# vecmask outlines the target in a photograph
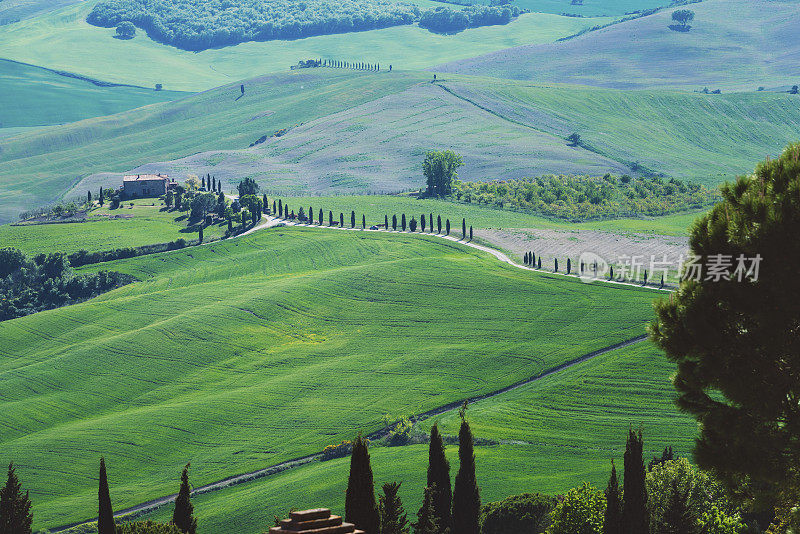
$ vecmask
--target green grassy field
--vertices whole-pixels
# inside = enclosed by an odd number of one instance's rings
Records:
[[[141,30],[133,40],[122,41],[113,38],[114,29],[93,27],[84,21],[97,0],[87,1],[4,27],[0,42],[3,57],[109,81],[147,86],[162,83],[166,89],[196,91],[271,72],[284,71],[302,59],[321,57],[379,63],[385,68],[391,63],[395,69],[417,69],[523,44],[552,42],[587,27],[608,22],[609,18],[585,19],[544,14],[528,14],[507,25],[471,29],[455,35],[438,35],[413,25],[363,32],[323,36],[287,41],[253,42],[195,53],[153,42]],[[442,5],[421,0],[425,7]]]
[[[0,59],[0,92],[5,102],[11,103],[0,108],[0,128],[37,126],[67,123],[87,118],[111,114],[157,102],[173,100],[187,95],[186,93],[127,87],[101,87],[90,82],[60,75],[44,69]]]
[[[84,303],[0,323],[0,377],[8,386],[1,402],[6,418],[0,447],[17,463],[33,499],[38,527],[91,517],[96,504],[96,467],[101,453],[114,468],[114,506],[130,505],[173,491],[174,475],[186,461],[193,461],[193,483],[201,484],[313,452],[356,433],[378,429],[385,414],[398,417],[490,391],[591,351],[640,334],[651,313],[652,291],[591,285],[507,267],[486,254],[453,243],[418,236],[326,231],[300,228],[277,228],[234,240],[96,266],[130,273],[145,280]]]
[[[558,14],[566,13],[580,15],[585,17],[608,16],[618,16],[637,11],[669,5],[669,0],[583,0],[582,5],[572,5],[572,3],[561,0],[517,0],[514,4],[524,9],[528,9],[535,12],[553,13]]]
[[[755,2],[747,0],[707,0],[689,7],[696,15],[689,32],[670,30],[672,9],[665,9],[654,15],[618,24],[562,42],[544,45],[533,44],[487,54],[477,58],[457,61],[440,68],[449,72],[548,82],[579,84],[627,89],[634,88],[672,87],[698,91],[706,87],[726,91],[741,90],[754,91],[760,86],[785,89],[797,82],[796,59],[800,44],[791,38],[800,22],[796,1],[770,0]]]
[[[239,100],[239,83],[184,98],[174,102],[157,104],[106,117],[91,119],[64,126],[44,128],[0,140],[0,221],[10,221],[25,209],[52,202],[68,191],[86,175],[96,172],[122,172],[147,162],[180,157],[202,150],[239,148],[245,147],[262,136],[402,90],[428,77],[422,73],[371,73],[323,69],[312,72],[296,72],[267,76],[245,82],[247,94]],[[236,176],[223,186],[227,191],[242,178]],[[77,193],[85,196],[88,186]],[[118,187],[121,181],[118,176],[113,183]]]
[[[643,91],[625,91],[599,88],[555,87],[536,83],[508,82],[486,79],[458,78],[444,84],[456,94],[511,120],[519,122],[562,139],[575,132],[580,134],[582,141],[607,158],[629,164],[636,162],[652,171],[713,186],[747,172],[766,154],[779,155],[787,145],[797,140],[800,123],[800,97],[784,93],[756,92],[709,95],[698,93],[657,90]]]
[[[168,211],[158,199],[141,199],[124,202],[121,208],[111,210],[108,206],[95,208],[89,213],[85,222],[27,225],[0,225],[0,240],[4,247],[14,247],[30,255],[43,252],[63,252],[68,254],[81,250],[86,250],[91,252],[169,242],[182,238],[188,241],[196,239],[198,235],[193,226],[188,227],[187,212]],[[204,239],[220,238],[224,234],[228,224],[221,223],[204,227]]]
[[[672,403],[673,389],[668,380],[674,367],[647,342],[608,353],[530,385],[472,405],[468,412],[475,437],[499,440],[500,444],[476,448],[477,474],[483,503],[521,492],[561,493],[586,481],[603,488],[610,470],[609,460],[613,458],[621,465],[628,425],[642,426],[645,437],[645,460],[670,444],[678,455],[689,455],[696,424],[687,416],[681,415]],[[195,497],[193,501],[203,532],[223,534],[232,523],[244,534],[256,533],[264,530],[274,515],[283,516],[289,508],[328,506],[341,513],[349,465],[346,459],[308,465],[261,480]],[[427,445],[372,448],[371,454],[377,492],[383,482],[403,481],[401,496],[412,519],[420,505],[427,464]],[[424,421],[421,427],[427,431],[435,419],[445,434],[455,436],[458,432],[456,412]],[[145,517],[167,521],[171,518],[172,506],[167,506]],[[447,447],[453,477],[458,467],[457,445]]]
[[[0,4],[0,25],[2,25],[51,11],[60,7],[76,3],[81,0],[3,0]]]

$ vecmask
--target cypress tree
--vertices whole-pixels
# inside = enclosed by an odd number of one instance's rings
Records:
[[[614,276],[613,266],[614,265],[610,266],[609,280],[613,280]]]
[[[100,465],[98,498],[99,502],[98,527],[98,534],[115,534],[116,529],[113,515],[113,511],[111,502],[104,458],[101,457]]]
[[[466,225],[465,218],[462,218],[462,240],[465,239],[466,239]]]
[[[571,260],[569,257],[567,260],[567,274],[570,274],[571,272]]]
[[[282,216],[283,214],[283,205],[282,200],[279,199],[278,202],[278,212],[279,216]]]
[[[206,178],[207,177],[203,176],[201,178],[201,187],[204,189],[206,189]]]
[[[446,235],[450,236],[450,222],[448,218],[446,221]]]
[[[191,492],[188,479],[188,469],[191,464],[187,464],[182,471],[180,488],[175,501],[175,506],[173,514],[172,523],[180,529],[184,534],[196,534],[197,526],[197,521],[193,514],[193,506],[190,500],[190,496]]]
[[[311,225],[315,224],[314,223],[314,211],[312,206],[309,207],[308,218],[308,223]]]
[[[320,226],[324,224],[324,214],[322,208],[320,208],[319,212],[318,223]]]
[[[420,224],[421,228],[421,232],[425,233],[426,223],[425,214],[422,214],[421,217]]]
[[[353,445],[345,506],[345,520],[368,534],[379,534],[379,517],[374,494],[374,484],[367,441],[359,434]]]
[[[648,273],[646,269],[645,268],[643,279],[643,286],[645,286],[647,285]]]
[[[232,222],[232,218],[229,216],[227,220],[228,226],[228,232],[232,232],[233,231]]]
[[[276,203],[273,199],[272,210],[272,214],[275,215],[278,213],[277,210]]]
[[[414,528],[415,534],[438,534],[438,527],[433,512],[433,496],[436,490],[437,489],[429,486],[424,489],[424,495],[423,502],[417,514],[417,522],[412,525]]]
[[[398,493],[402,483],[391,482],[382,485],[383,494],[379,499],[378,509],[380,520],[380,534],[409,534],[407,516]]]
[[[92,202],[92,195],[91,191],[88,191],[87,196],[87,201],[90,205]]]
[[[554,272],[558,272],[558,261],[557,259],[558,258],[554,259]]]
[[[663,288],[664,286],[664,276],[662,273],[660,284],[660,288]]]
[[[355,220],[356,220],[354,211],[351,211],[351,228],[354,228],[355,226]]]
[[[641,430],[637,433],[630,428],[624,458],[624,467],[622,525],[624,534],[636,534],[648,531],[647,494],[645,483],[645,470],[643,460],[643,442]]]
[[[542,268],[541,261],[541,256],[539,256],[537,260],[537,269],[541,269]]]
[[[616,470],[612,459],[612,468],[610,478],[605,493],[607,504],[604,519],[603,534],[622,534],[622,526],[621,522],[622,506]]]
[[[199,242],[200,243],[202,244],[203,240],[203,229],[202,224],[199,228],[199,232],[198,236]]]
[[[333,225],[333,216],[332,211],[329,210],[329,226],[332,227]]]
[[[0,491],[0,534],[31,534],[32,530],[31,528],[32,522],[31,504],[28,491],[23,496],[20,482],[16,475],[13,463],[9,463],[8,474],[6,483]]]
[[[438,424],[434,424],[431,430],[429,448],[429,463],[427,473],[427,486],[426,490],[430,489],[431,496],[431,513],[438,527],[438,533],[442,533],[452,525],[451,509],[452,505],[452,495],[449,462],[446,457],[444,444],[438,428]]]
[[[441,234],[442,223],[440,214],[437,217],[437,233]]]
[[[366,214],[362,214],[362,230],[364,230],[366,226],[365,215]]]
[[[528,253],[526,252],[523,257],[523,264],[527,265],[528,263]]]
[[[392,227],[396,232],[397,226],[397,216],[395,215],[393,215],[392,222]]]
[[[403,212],[401,219],[401,225],[402,231],[405,231],[406,229],[406,216]]]
[[[480,534],[479,520],[481,503],[475,473],[475,462],[473,436],[465,415],[466,402],[461,412],[462,421],[459,436],[459,453],[460,465],[455,480],[453,495],[453,508],[452,517],[454,533],[463,534]]]
[[[104,202],[103,188],[101,187],[100,186],[99,198],[99,202],[100,206],[103,206]]]
[[[532,253],[532,251],[529,251],[530,262],[531,266],[535,267],[535,263],[536,259],[535,254]]]
[[[434,220],[433,215],[431,212],[429,215],[429,218],[430,232],[433,233],[434,225]]]
[[[343,213],[340,212],[339,222],[339,226],[342,228],[344,228],[344,224]]]
[[[384,226],[387,231],[389,227],[388,220],[388,215],[385,215],[385,222]]]
[[[473,237],[473,228],[474,227],[470,226],[470,241],[472,241]]]

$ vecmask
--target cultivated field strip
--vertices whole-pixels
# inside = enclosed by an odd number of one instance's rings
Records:
[[[200,485],[314,453],[361,430],[379,430],[384,415],[418,414],[463,399],[489,393],[639,334],[650,313],[653,291],[582,284],[575,279],[554,280],[507,266],[462,245],[434,237],[368,232],[336,232],[307,228],[271,228],[238,239],[96,266],[136,274],[143,281],[80,304],[0,324],[0,350],[11,355],[0,362],[0,376],[6,385],[1,402],[10,416],[0,440],[28,479],[42,526],[90,517],[93,507],[97,456],[106,455],[117,509],[174,491],[175,470],[191,459],[194,483]],[[75,476],[52,476],[67,461]],[[52,405],[69,406],[69,410],[52,410]]]

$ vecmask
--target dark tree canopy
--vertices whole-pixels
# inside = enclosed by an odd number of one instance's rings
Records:
[[[475,460],[473,436],[469,424],[462,414],[462,421],[459,436],[459,457],[460,463],[458,472],[455,479],[453,495],[453,531],[462,534],[480,534],[479,518],[481,506],[479,490],[477,483],[475,471]]]
[[[0,533],[6,534],[30,534],[32,522],[31,504],[28,492],[22,493],[22,489],[12,462],[8,467],[7,481],[0,491]]]
[[[429,461],[427,473],[427,487],[431,489],[431,512],[436,522],[440,533],[444,532],[452,523],[451,509],[452,503],[452,494],[450,474],[450,465],[445,454],[445,448],[441,434],[438,428],[438,424],[434,424],[431,430],[429,448]]]
[[[188,478],[188,471],[190,464],[187,464],[182,471],[180,488],[175,501],[175,506],[173,514],[172,523],[179,528],[179,530],[185,534],[196,534],[197,528],[197,521],[193,514],[194,509],[190,500],[191,490]]]
[[[518,7],[507,4],[497,6],[473,5],[457,10],[446,7],[437,7],[422,13],[419,20],[419,26],[432,32],[441,33],[453,33],[462,31],[468,28],[483,26],[508,24],[514,18],[520,15],[521,11]]]
[[[368,448],[368,441],[359,434],[353,445],[345,505],[345,520],[356,525],[356,527],[364,531],[368,534],[379,534],[379,517],[374,492],[374,483]]]
[[[379,499],[380,534],[408,534],[409,530],[407,516],[398,493],[402,483],[391,482],[382,485],[383,494]]]
[[[682,9],[681,10],[677,10],[672,13],[672,20],[678,22],[684,26],[684,27],[690,22],[694,19],[695,14],[692,10]]]
[[[129,39],[135,36],[136,28],[132,22],[128,21],[123,21],[119,23],[116,29],[116,34],[118,38],[125,39]]]
[[[301,2],[286,0],[104,0],[95,5],[86,20],[96,26],[113,27],[126,22],[145,30],[151,39],[187,50],[197,51],[215,47],[233,45],[249,41],[264,41],[276,39],[292,39],[320,35],[351,32],[411,24],[419,20],[420,10],[412,4],[378,0],[308,0]]]
[[[104,458],[101,458],[100,465],[98,495],[99,503],[98,526],[98,534],[115,534],[116,529],[114,520],[106,469]]]
[[[239,196],[240,198],[246,195],[258,195],[260,188],[254,179],[248,177],[239,183],[237,187]]]
[[[647,491],[645,483],[645,470],[643,460],[643,440],[641,431],[635,433],[631,428],[629,432],[624,459],[623,501],[622,512],[622,533],[648,532],[649,519],[647,507]]]
[[[701,430],[695,446],[695,459],[700,467],[713,470],[730,483],[749,482],[763,486],[800,492],[800,411],[797,400],[800,396],[800,298],[800,281],[795,270],[800,260],[800,240],[796,239],[800,221],[800,143],[789,146],[779,159],[759,163],[754,173],[722,187],[723,201],[693,224],[690,239],[691,252],[708,262],[721,255],[732,264],[726,277],[715,281],[715,276],[687,277],[672,298],[657,303],[657,319],[650,325],[650,336],[679,367],[673,383],[678,392],[677,406],[697,418]]]
[[[605,491],[606,501],[606,509],[604,517],[603,530],[603,534],[623,534],[622,525],[622,504],[620,490],[615,466],[612,459],[612,468],[611,473],[607,487]]]
[[[550,514],[556,503],[556,498],[536,493],[511,496],[501,501],[489,503],[482,507],[480,522],[482,534],[542,534],[551,525],[552,521]]]

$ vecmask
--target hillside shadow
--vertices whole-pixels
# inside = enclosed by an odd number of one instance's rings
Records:
[[[674,24],[670,25],[669,24],[669,29],[673,31],[682,32],[687,33],[685,32],[689,32],[692,26],[690,25],[685,26],[681,25]]]

